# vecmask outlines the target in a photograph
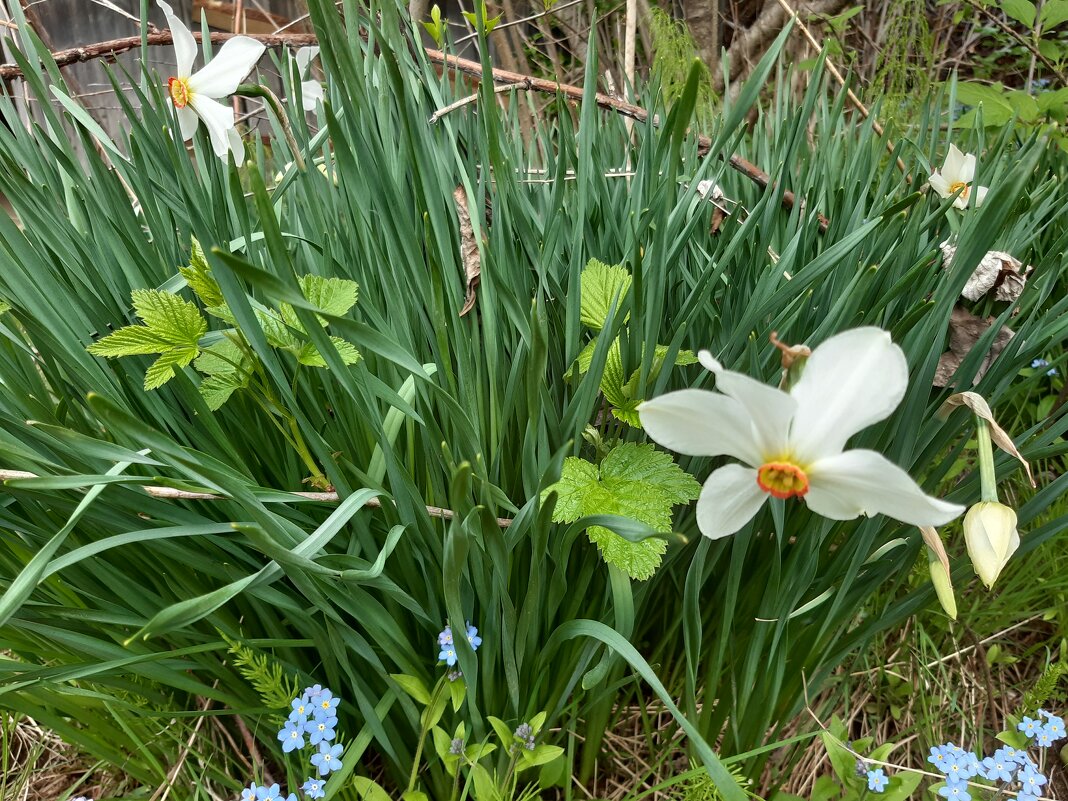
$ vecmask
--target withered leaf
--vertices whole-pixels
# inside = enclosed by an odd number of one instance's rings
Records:
[[[477,300],[477,291],[481,278],[481,261],[478,243],[475,237],[471,220],[467,193],[462,184],[454,190],[453,196],[459,222],[461,259],[464,267],[466,282],[466,293],[465,302],[460,312],[460,318],[472,311]]]
[[[941,388],[949,385],[962,361],[970,352],[978,340],[993,323],[993,318],[979,318],[961,306],[956,306],[952,313],[950,323],[950,350],[941,356],[932,382],[935,387]],[[977,383],[983,376],[1014,334],[1008,327],[1002,326],[978,370],[973,383]]]
[[[942,406],[941,412],[946,413],[953,408],[959,406],[966,406],[976,415],[986,421],[989,427],[991,439],[999,447],[1020,461],[1026,472],[1032,488],[1037,486],[1032,474],[1028,463],[1018,451],[1010,436],[998,425],[986,400],[979,393],[969,392],[961,392],[950,396]]]

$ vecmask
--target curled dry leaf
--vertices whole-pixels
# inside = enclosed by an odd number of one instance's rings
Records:
[[[954,407],[965,406],[988,423],[992,441],[1003,450],[1016,458],[1024,467],[1032,488],[1037,486],[1032,474],[1028,463],[1018,451],[1010,436],[998,425],[986,400],[979,393],[969,392],[961,392],[953,395],[948,398],[940,409],[940,414],[947,415]]]
[[[962,297],[975,302],[993,290],[996,300],[1010,302],[1016,300],[1022,292],[1031,269],[1030,265],[1024,268],[1021,262],[1007,252],[991,251],[986,253],[962,290]],[[940,245],[943,255],[943,265],[947,270],[951,267],[957,248],[947,240]]]
[[[941,388],[949,385],[964,358],[968,355],[979,339],[993,323],[993,318],[982,319],[960,306],[956,306],[952,312],[949,329],[950,335],[950,350],[941,356],[932,382],[935,387]],[[988,352],[985,356],[976,374],[973,384],[981,379],[1015,333],[1007,327],[1002,326]]]
[[[460,318],[472,311],[477,300],[477,291],[481,278],[481,261],[478,243],[475,237],[471,220],[467,192],[461,184],[454,191],[453,195],[459,223],[461,259],[464,267],[466,283],[466,293],[465,302],[460,312]]]

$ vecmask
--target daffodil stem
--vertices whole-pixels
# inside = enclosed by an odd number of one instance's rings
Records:
[[[976,433],[979,462],[981,489],[981,500],[985,502],[998,502],[996,487],[996,481],[993,458],[993,447],[988,423],[981,418],[977,418],[977,428]]]
[[[234,94],[245,96],[262,98],[274,113],[282,129],[294,161],[298,169],[302,171],[305,169],[305,163],[299,147],[294,136],[289,118],[279,98],[273,91],[266,87],[258,84],[241,84]]]

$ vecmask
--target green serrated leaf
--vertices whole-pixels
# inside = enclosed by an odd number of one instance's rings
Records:
[[[191,363],[198,353],[198,349],[194,347],[176,347],[160,355],[158,359],[147,369],[144,381],[144,389],[149,390],[157,389],[168,381],[174,376],[176,368],[184,367]]]
[[[555,490],[559,499],[552,518],[558,522],[571,522],[585,516],[596,514],[614,514],[632,518],[662,532],[670,532],[672,506],[696,499],[701,491],[698,482],[676,465],[670,455],[647,444],[625,443],[612,449],[606,456],[599,467],[577,457],[565,458],[560,480],[545,490],[544,495]],[[649,539],[633,543],[602,527],[591,527],[586,534],[597,545],[605,561],[627,572],[632,578],[643,580],[651,576],[659,565],[667,545],[661,540]]]
[[[638,429],[642,429],[638,408],[641,402],[638,400],[627,400],[625,403],[611,409],[611,413],[615,418],[632,427]]]
[[[618,338],[609,349],[601,379],[600,388],[606,400],[612,405],[617,407],[625,405],[628,399],[625,388],[622,357],[620,343]]]
[[[564,461],[560,480],[543,491],[542,500],[544,501],[550,492],[556,491],[558,498],[552,517],[555,522],[571,523],[583,516],[584,496],[588,485],[598,480],[598,469],[596,465],[578,457],[567,457]]]
[[[115,357],[164,353],[173,347],[172,343],[163,339],[154,331],[146,326],[136,325],[122,328],[103,338],[87,348],[88,352],[95,355],[107,357]]]
[[[272,347],[297,351],[303,347],[303,342],[292,332],[280,313],[256,308],[254,312],[268,342]],[[303,328],[293,315],[293,327],[302,332]]]
[[[336,316],[343,316],[357,303],[359,286],[355,281],[341,278],[326,278],[316,275],[305,275],[299,279],[302,293],[307,300],[324,312]]]
[[[223,294],[218,284],[212,275],[200,243],[193,237],[191,244],[191,257],[189,266],[179,268],[179,272],[185,279],[188,285],[206,307],[215,307],[225,305]]]
[[[631,274],[622,265],[608,265],[595,259],[591,259],[581,274],[580,285],[581,298],[580,309],[580,316],[582,323],[595,330],[601,330],[614,303],[622,304],[628,293],[632,282]]]
[[[153,289],[138,289],[131,293],[134,309],[146,326],[150,328],[157,337],[175,346],[186,346],[197,347],[199,340],[207,331],[207,323],[194,304],[184,300],[172,293]]]
[[[303,365],[324,368],[328,366],[325,359],[312,342],[307,342],[301,348],[297,356],[299,362]],[[357,363],[361,357],[357,348],[349,342],[339,337],[331,336],[331,341],[336,348],[343,362],[348,365]]]

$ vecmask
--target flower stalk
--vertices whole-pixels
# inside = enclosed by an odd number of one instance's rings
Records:
[[[271,108],[281,127],[294,162],[300,171],[305,171],[305,162],[301,150],[296,141],[289,118],[278,96],[271,90],[265,86],[258,84],[240,84],[234,94],[249,97],[257,97],[263,99],[266,105]]]

